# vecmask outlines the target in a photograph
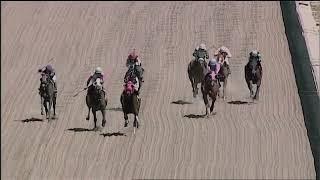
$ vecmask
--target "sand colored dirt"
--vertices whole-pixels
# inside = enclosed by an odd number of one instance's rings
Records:
[[[279,2],[223,2],[1,2],[1,178],[6,179],[122,179],[145,178],[229,178],[310,179],[315,178],[313,159],[307,135],[282,19]],[[209,118],[191,118],[206,113],[202,97],[192,98],[192,88],[187,76],[187,65],[194,49],[200,42],[206,43],[208,48],[226,45],[233,54],[227,101],[218,100],[215,109],[216,115]],[[123,77],[126,70],[125,59],[129,50],[134,47],[138,49],[145,69],[145,82],[141,94],[142,100],[140,118],[141,127],[134,136],[132,126],[132,117],[128,128],[123,127],[124,122],[119,99],[122,88]],[[72,97],[84,87],[87,78],[95,66],[102,66],[107,75],[106,86],[109,100],[106,127],[99,132],[87,131],[73,131],[67,129],[88,130],[93,127],[92,116],[89,122],[85,120],[87,109],[85,103],[85,93]],[[58,82],[57,119],[50,122],[41,120],[38,92],[39,76],[37,69],[46,64],[52,57],[57,73]],[[262,53],[264,73],[259,102],[254,104],[229,104],[230,101],[250,101],[249,94],[244,78],[244,68],[249,51],[255,47]],[[170,103],[179,100],[193,103],[181,105]],[[101,136],[102,133],[114,133],[113,136]],[[211,48],[209,52],[211,57],[215,49]]]

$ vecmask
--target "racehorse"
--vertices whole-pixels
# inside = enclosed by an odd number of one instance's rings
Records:
[[[122,107],[122,108],[124,115],[125,122],[124,127],[127,127],[129,122],[128,118],[128,114],[134,114],[134,118],[133,127],[138,128],[139,128],[139,117],[138,117],[141,101],[137,96],[137,95],[134,91],[134,86],[131,80],[130,80],[126,82],[124,86],[124,89],[121,95],[120,100]],[[135,128],[134,131],[135,133]]]
[[[105,116],[107,103],[107,100],[105,91],[103,90],[102,81],[100,78],[97,78],[94,83],[90,86],[89,86],[87,95],[86,96],[86,102],[88,109],[88,114],[86,118],[86,120],[89,120],[90,116],[90,109],[92,109],[92,113],[94,117],[94,129],[98,128],[97,127],[97,120],[96,113],[97,111],[101,111],[102,115],[102,127],[104,127],[106,122]]]
[[[210,74],[208,73],[205,77],[201,84],[201,90],[203,97],[204,102],[206,107],[206,116],[209,117],[209,116],[212,112],[214,108],[214,106],[217,96],[218,95],[220,86],[218,81],[217,79],[213,80]],[[212,99],[211,106],[210,107],[208,96]],[[209,106],[210,108],[210,113],[209,110]]]
[[[54,115],[55,118],[56,114],[56,110],[55,112],[56,104],[56,94],[54,91],[54,83],[52,79],[46,74],[45,73],[41,73],[41,77],[40,82],[41,80],[39,91],[40,96],[41,100],[41,115],[43,115],[43,106],[45,107],[46,117],[46,118],[50,120],[51,116],[51,107],[53,107]]]
[[[223,93],[222,97],[225,101],[226,95],[226,89],[228,81],[228,77],[230,73],[229,71],[230,71],[227,66],[228,66],[224,60],[222,59],[224,59],[223,55],[219,54],[218,53],[218,58],[217,56],[218,61],[221,65],[221,67],[218,73],[219,75],[219,81],[222,82],[223,82]]]
[[[259,93],[261,84],[262,76],[262,67],[260,62],[259,62],[255,59],[253,59],[248,62],[245,67],[245,79],[248,87],[250,91],[250,97],[257,100],[259,99]],[[253,88],[253,84],[256,84],[257,86],[255,94],[252,88]]]
[[[188,65],[188,70],[187,68],[188,76],[189,77],[192,87],[193,91],[193,95],[194,99],[197,95],[198,93],[198,84],[202,82],[204,78],[204,77],[208,70],[207,69],[207,65],[206,61],[202,58],[197,59],[199,60],[192,60]]]

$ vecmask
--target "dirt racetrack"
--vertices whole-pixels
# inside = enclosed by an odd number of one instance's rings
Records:
[[[145,178],[231,178],[308,179],[315,178],[313,159],[305,127],[283,23],[279,2],[220,2],[1,2],[1,178],[6,179],[122,179]],[[221,98],[216,102],[215,115],[209,118],[195,118],[205,113],[205,107],[200,95],[194,100],[186,69],[194,48],[202,41],[210,48],[209,55],[213,55],[213,47],[226,46],[232,51],[231,66],[231,74],[228,89],[228,98],[224,103]],[[126,70],[125,60],[129,50],[134,47],[138,49],[145,71],[145,82],[141,93],[142,103],[140,115],[141,126],[134,136],[132,126],[132,117],[128,128],[123,127],[124,122],[119,99],[122,88],[123,77]],[[105,84],[109,100],[106,127],[99,132],[89,131],[93,126],[92,116],[89,122],[85,120],[87,109],[85,103],[85,93],[72,97],[85,86],[85,81],[96,66],[102,66],[108,76]],[[36,70],[51,60],[57,72],[58,94],[57,106],[58,119],[49,122],[40,115],[40,100],[38,96],[39,76]],[[243,70],[249,53],[252,48],[257,48],[262,53],[264,70],[259,103],[234,104],[227,103],[233,101],[250,101]],[[179,100],[193,103],[180,105],[170,103]],[[119,132],[120,136],[104,136],[100,134]]]

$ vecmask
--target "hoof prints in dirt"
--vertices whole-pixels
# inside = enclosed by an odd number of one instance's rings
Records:
[[[184,115],[184,117],[193,118],[203,118],[207,115],[203,114],[205,115],[200,115],[190,114],[188,115]]]
[[[186,101],[180,100],[171,102],[173,104],[178,104],[182,105],[187,104],[193,104],[191,103]]]
[[[107,137],[116,136],[126,136],[126,134],[118,132],[113,132],[115,133],[110,133],[100,134],[104,136],[104,137],[109,136]]]
[[[31,122],[43,122],[43,120],[38,118],[33,118],[33,117],[29,119],[19,120],[14,120],[16,121],[20,121],[24,123]]]
[[[234,104],[238,105],[245,104],[251,104],[251,103],[244,101],[231,101],[227,103],[230,104]]]

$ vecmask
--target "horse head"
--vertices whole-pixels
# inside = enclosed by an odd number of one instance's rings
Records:
[[[102,79],[101,78],[97,78],[95,82],[94,81],[93,85],[95,88],[95,89],[99,91],[102,90]]]
[[[225,60],[225,59],[227,55],[224,51],[223,53],[218,53],[216,58],[217,60],[220,64],[224,64]]]
[[[253,75],[256,75],[256,73],[258,69],[258,61],[256,59],[252,59],[251,61],[250,59],[249,66],[248,65],[249,69]]]

